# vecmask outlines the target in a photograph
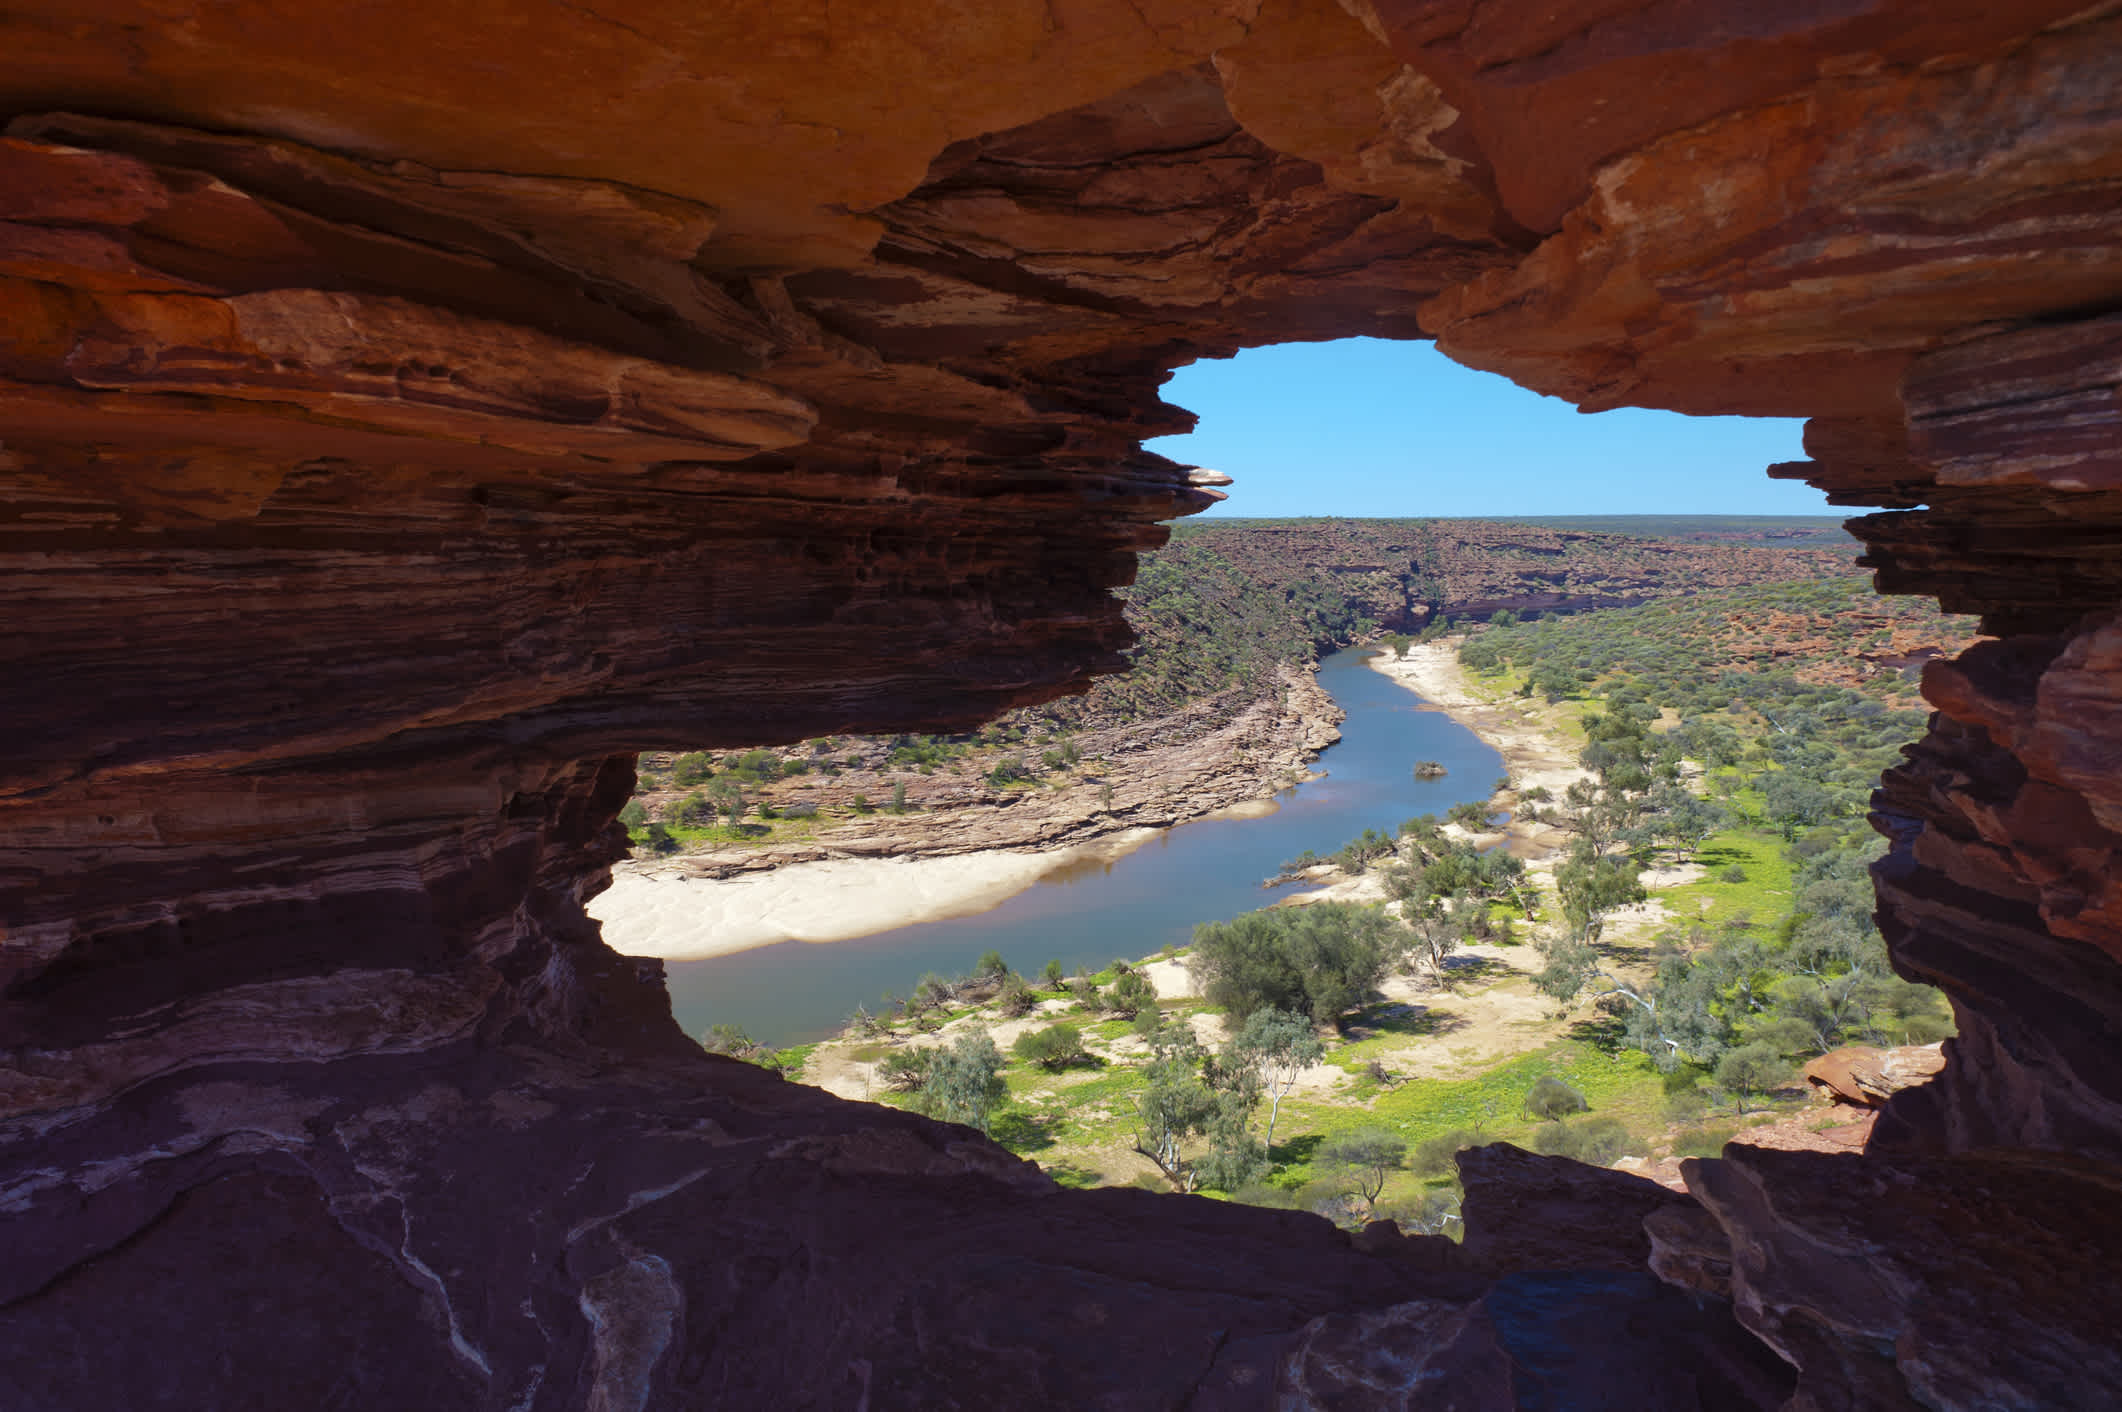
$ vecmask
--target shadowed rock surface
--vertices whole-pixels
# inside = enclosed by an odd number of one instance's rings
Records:
[[[2122,538],[2122,23],[2107,6],[1856,0],[1792,7],[1640,0],[1085,0],[1076,4],[443,6],[30,0],[0,15],[0,722],[0,1402],[13,1406],[1560,1406],[1570,1389],[1629,1388],[1634,1406],[1775,1406],[1803,1408],[2116,1404],[2112,1232],[2122,1228]],[[1452,356],[1581,404],[1810,417],[1802,476],[1851,506],[1881,587],[1980,615],[1995,640],[1926,670],[1934,724],[1878,792],[1880,917],[1898,970],[1946,989],[1961,1026],[1939,1077],[1888,1101],[1865,1157],[1731,1150],[1651,1221],[1668,1279],[1731,1293],[1735,1314],[1622,1268],[1471,1272],[1413,1245],[1362,1251],[1312,1219],[1120,1192],[1069,1193],[967,1133],[817,1095],[699,1055],[671,1022],[654,966],[614,957],[582,910],[620,854],[634,752],[964,726],[1119,668],[1128,633],[1108,590],[1221,480],[1139,449],[1190,420],[1156,395],[1171,367],[1257,343],[1351,335],[1436,338]],[[1540,1189],[1468,1199],[1526,1213],[1516,1249],[1581,1220]]]

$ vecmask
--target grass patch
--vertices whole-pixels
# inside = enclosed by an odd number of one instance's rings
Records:
[[[1780,835],[1755,829],[1731,829],[1710,836],[1692,859],[1706,869],[1703,880],[1657,890],[1657,894],[1683,924],[1700,921],[1715,925],[1747,915],[1759,923],[1771,922],[1789,910],[1792,870]],[[1735,864],[1745,872],[1744,882],[1724,882],[1723,873]]]
[[[1278,1160],[1286,1144],[1292,1151],[1291,1165],[1275,1176],[1276,1185],[1298,1186],[1315,1176],[1308,1159],[1295,1156],[1302,1137],[1326,1138],[1362,1127],[1386,1127],[1405,1138],[1410,1146],[1460,1128],[1476,1132],[1482,1142],[1508,1141],[1530,1149],[1541,1122],[1522,1112],[1524,1095],[1541,1075],[1554,1074],[1586,1096],[1592,1114],[1616,1117],[1637,1134],[1662,1128],[1663,1079],[1647,1056],[1633,1050],[1609,1055],[1589,1046],[1565,1042],[1512,1058],[1477,1076],[1459,1080],[1410,1079],[1378,1092],[1367,1106],[1285,1100],[1278,1132],[1290,1135],[1276,1146]]]
[[[799,1079],[806,1063],[820,1046],[820,1040],[780,1049],[775,1055],[784,1074],[791,1079]]]

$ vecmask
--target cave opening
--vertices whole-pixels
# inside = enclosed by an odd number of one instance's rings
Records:
[[[468,1407],[1349,1405],[1447,1382],[1475,1405],[1541,1405],[1552,1392],[1658,1408],[2102,1406],[2122,1400],[2112,1271],[2122,1260],[2122,785],[2121,19],[2081,0],[1760,7],[1294,0],[872,7],[540,7],[497,23],[388,0],[363,20],[267,3],[146,14],[131,0],[32,1],[0,17],[0,542],[9,628],[0,658],[0,1292],[0,1405],[100,1408],[143,1367],[185,1406],[430,1401]],[[1264,343],[1407,338],[1581,407],[1807,419],[1802,451],[1771,470],[1846,506],[1882,590],[1976,618],[1987,640],[1921,669],[1929,726],[1873,793],[1875,916],[1897,974],[1944,990],[1959,1022],[1940,1075],[1887,1101],[1861,1155],[1729,1146],[1685,1166],[1685,1192],[1493,1146],[1468,1169],[1465,1246],[1121,1189],[1069,1191],[957,1126],[853,1104],[702,1053],[673,1023],[662,966],[608,948],[584,909],[623,852],[635,754],[891,732],[966,733],[1119,668],[1131,634],[1114,593],[1219,484],[1140,445],[1186,428],[1158,392],[1171,368]]]
[[[1200,418],[1193,432],[1148,440],[1144,449],[1232,476],[1226,499],[1203,512],[1203,518],[1364,517],[1467,518],[1675,514],[1822,516],[1832,512],[1824,493],[1801,482],[1767,480],[1762,468],[1802,457],[1801,420],[1787,417],[1697,416],[1632,407],[1585,414],[1570,403],[1456,362],[1428,342],[1353,338],[1321,343],[1270,344],[1182,365],[1162,389],[1163,398]]]

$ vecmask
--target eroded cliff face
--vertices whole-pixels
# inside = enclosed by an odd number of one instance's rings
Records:
[[[0,549],[7,555],[0,794],[0,1403],[25,1406],[367,1404],[502,1407],[721,1405],[1513,1405],[1560,1381],[1675,1406],[2100,1405],[2117,1397],[2111,1236],[2122,1213],[2122,902],[2113,883],[2122,832],[2122,23],[2103,7],[1856,0],[1805,6],[1287,0],[932,6],[297,7],[75,1],[0,16]],[[1881,918],[1900,968],[1949,992],[1962,1023],[1941,1079],[1893,1100],[1865,1158],[1734,1153],[1691,1174],[1701,1204],[1650,1220],[1688,1297],[1649,1277],[1638,1215],[1537,1270],[1537,1230],[1630,1202],[1501,1161],[1475,1164],[1469,1210],[1507,1212],[1509,1257],[1337,1237],[1307,1218],[1066,1191],[963,1132],[832,1100],[699,1055],[670,1022],[653,966],[613,957],[581,910],[618,854],[633,751],[963,725],[1118,668],[1127,634],[1107,590],[1219,481],[1139,449],[1189,420],[1156,396],[1172,366],[1255,343],[1351,335],[1436,338],[1454,356],[1582,404],[1811,416],[1803,475],[1854,506],[1883,590],[1933,594],[1998,635],[1926,680],[1940,716],[1879,794]],[[1996,1307],[2034,1270],[2066,1294],[2004,1322]]]

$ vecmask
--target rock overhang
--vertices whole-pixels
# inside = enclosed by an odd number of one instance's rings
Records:
[[[852,1230],[819,1222],[798,1191],[934,1213],[956,1191],[1053,1279],[1128,1280],[1125,1258],[1067,1251],[1092,1219],[1201,1255],[1131,1199],[1084,1206],[938,1130],[813,1101],[689,1055],[648,968],[610,956],[580,909],[620,852],[631,750],[968,723],[1120,667],[1127,634],[1109,592],[1214,483],[1139,446],[1186,423],[1156,392],[1176,364],[1276,339],[1409,336],[1583,405],[1812,416],[1801,475],[1855,506],[1881,585],[1982,614],[2000,642],[1926,678],[1940,717],[1879,793],[1881,921],[1901,970],[1946,987],[1962,1024],[1944,1077],[1890,1105],[1873,1146],[1951,1201],[2015,1172],[2034,1193],[2029,1239],[2069,1254],[2068,1210],[2098,1208],[2122,1148],[2115,814],[2116,401],[2122,33],[2103,9],[1873,1],[1802,8],[1295,0],[986,7],[674,5],[310,12],[260,0],[231,6],[16,6],[0,82],[0,539],[12,568],[0,818],[0,1013],[11,1218],[35,1223],[59,1293],[0,1313],[22,1331],[144,1279],[156,1240],[202,1259],[231,1240],[219,1202],[273,1201],[294,1241],[383,1253],[385,1277],[346,1253],[380,1330],[491,1406],[675,1396],[704,1377],[772,1378],[711,1340],[716,1268],[768,1308],[787,1261],[842,1268]],[[1485,1350],[1467,1286],[1232,1212],[1258,1249],[1230,1273],[1251,1331],[1218,1353],[1231,1310],[1164,1285],[1128,1307],[1169,1323],[1173,1387],[1352,1387],[1399,1338]],[[1792,1327],[1792,1307],[1838,1308],[1788,1204],[1831,1171],[1779,1159],[1701,1176],[1709,1211],[1767,1264],[1739,1263],[1733,1305],[1802,1367],[1804,1397],[1941,1395],[1924,1353],[1879,1360],[1881,1318],[1936,1348],[1949,1264],[1910,1259],[1898,1310]],[[560,1154],[609,1138],[579,1230],[508,1232],[446,1194],[476,1132],[466,1094]],[[906,1394],[955,1343],[886,1360],[887,1330],[958,1306],[980,1256],[959,1245],[938,1270],[886,1285],[853,1341],[779,1386],[798,1400],[877,1382]],[[649,1129],[714,1135],[749,1126],[759,1143],[702,1138],[720,1198],[806,1233],[717,1260],[675,1238]],[[1456,1365],[1470,1396],[1519,1397],[1530,1372],[1484,1352]],[[2032,1355],[1971,1366],[2001,1388],[2084,1389]],[[1086,1391],[1029,1341],[1023,1399],[1062,1404]],[[175,1146],[118,1117],[213,1112]],[[823,1147],[769,1148],[777,1130],[837,1133]],[[1296,1250],[1341,1275],[1296,1279]]]

